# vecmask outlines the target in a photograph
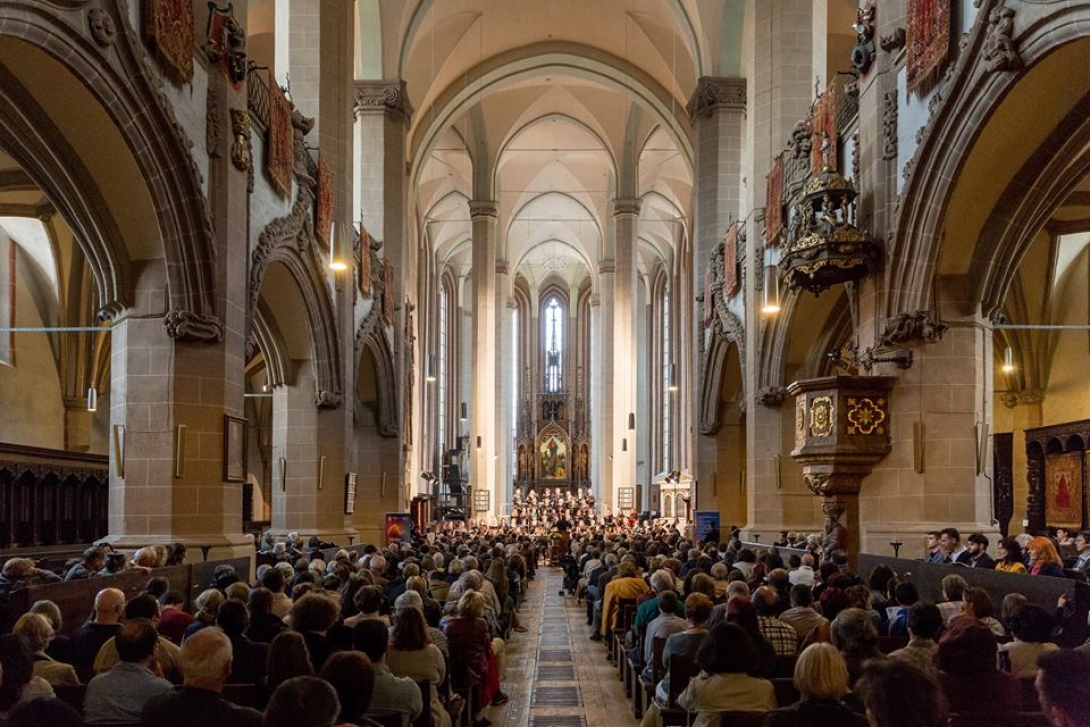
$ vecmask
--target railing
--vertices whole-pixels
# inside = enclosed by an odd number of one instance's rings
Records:
[[[0,443],[0,548],[45,546],[91,542],[105,535],[107,529],[109,464],[107,456],[79,453]]]

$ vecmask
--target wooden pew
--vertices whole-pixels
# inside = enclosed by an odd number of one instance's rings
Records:
[[[202,562],[154,569],[150,574],[137,570],[125,571],[116,575],[39,585],[15,591],[11,594],[0,620],[5,631],[10,631],[16,620],[38,600],[49,600],[58,604],[64,620],[59,634],[69,636],[91,617],[95,595],[104,588],[119,588],[128,599],[138,595],[151,577],[166,577],[171,589],[180,591],[185,598],[187,608],[195,596],[211,585],[213,569],[219,564],[232,564],[240,578],[247,581],[250,567],[250,558],[238,558],[227,560]]]
[[[923,601],[938,602],[942,600],[941,579],[950,574],[960,575],[971,586],[987,590],[998,610],[1004,595],[1013,592],[1023,593],[1031,602],[1039,604],[1052,613],[1060,595],[1067,595],[1072,601],[1074,611],[1064,624],[1063,634],[1056,640],[1059,645],[1070,648],[1083,644],[1090,635],[1090,629],[1087,625],[1087,615],[1090,610],[1090,585],[1065,578],[1039,577],[952,565],[938,564],[866,554],[860,554],[860,573],[868,573],[878,565],[890,566],[899,577],[907,578],[915,585]]]

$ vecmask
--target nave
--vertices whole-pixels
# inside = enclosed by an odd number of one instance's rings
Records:
[[[562,589],[563,575],[559,569],[548,567],[539,571],[538,579],[532,581],[519,617],[529,630],[509,643],[504,687],[511,700],[500,710],[493,710],[489,717],[495,727],[582,727],[605,724],[611,727],[633,727],[637,724],[616,671],[599,643],[590,641],[591,628],[585,624],[585,607],[576,605],[573,597],[558,595]]]

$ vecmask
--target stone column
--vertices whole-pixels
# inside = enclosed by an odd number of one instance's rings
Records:
[[[600,508],[608,503],[607,494],[611,493],[613,447],[610,443],[612,439],[612,417],[606,414],[607,410],[604,405],[604,388],[607,378],[603,370],[611,365],[607,350],[612,348],[612,338],[603,336],[603,298],[612,302],[612,269],[601,265],[599,269],[599,290],[591,296],[590,304],[591,328],[590,345],[589,400],[587,404],[591,446],[590,476]],[[608,308],[612,310],[611,302]]]
[[[749,221],[745,254],[745,324],[747,342],[743,364],[746,391],[747,529],[771,537],[786,529],[817,528],[819,516],[813,502],[794,481],[787,489],[779,476],[782,460],[788,460],[790,429],[785,421],[777,389],[791,382],[773,380],[780,375],[769,363],[765,349],[771,339],[765,335],[766,321],[760,312],[762,274],[765,258],[763,235],[763,211],[766,199],[766,176],[772,165],[773,157],[785,148],[795,124],[809,116],[817,79],[823,89],[827,83],[826,66],[827,0],[770,0],[752,3],[754,40],[749,68],[757,69],[748,81],[746,131],[751,151],[743,170],[748,180],[744,201]]]
[[[612,492],[608,501],[615,514],[617,510],[618,487],[636,487],[637,435],[637,424],[646,428],[648,422],[636,422],[637,399],[637,359],[639,355],[637,331],[638,285],[637,270],[637,231],[640,203],[639,199],[615,199],[613,203],[614,263],[611,324],[612,346],[612,359],[605,376],[611,381],[606,390],[613,399],[600,410],[608,417],[612,413],[614,457],[612,472]]]
[[[687,108],[696,135],[695,150],[694,225],[691,289],[702,296],[705,276],[713,252],[722,240],[732,221],[743,217],[743,180],[745,156],[746,110],[746,78],[702,77]],[[696,481],[703,486],[693,487],[692,509],[720,509],[720,498],[713,496],[712,480],[721,480],[715,435],[700,435],[700,408],[699,404],[691,407],[689,425],[695,433],[691,461],[678,463],[679,468],[688,467]],[[698,347],[690,349],[690,369],[693,373],[694,391],[699,392],[703,389],[703,356],[710,346],[711,329],[704,328],[702,304],[693,302],[680,309],[692,311],[693,338]],[[740,518],[741,513],[727,511],[726,518]],[[727,489],[715,487],[716,493],[724,493]]]
[[[510,294],[510,276],[507,261],[497,261],[495,265],[496,279],[495,301],[497,341],[496,350],[496,390],[494,404],[496,427],[495,474],[497,484],[492,504],[492,515],[498,519],[502,514],[502,504],[510,499],[511,483],[513,478],[511,457],[512,439],[512,412],[510,400],[513,383],[512,378],[513,355],[512,340],[513,333],[511,313],[515,303]]]
[[[498,439],[496,397],[497,368],[496,251],[496,204],[491,201],[472,201],[469,203],[472,229],[473,324],[471,439],[471,483],[474,495],[482,491],[489,492],[493,507],[499,492],[495,458]],[[474,513],[474,517],[485,517],[486,513]]]
[[[405,161],[406,136],[413,109],[406,98],[404,82],[399,80],[355,80],[354,177],[358,185],[354,193],[355,214],[370,235],[382,243],[381,256],[394,265],[394,301],[402,301],[406,278],[405,239],[408,188]],[[402,487],[403,465],[407,458],[398,437],[380,436],[375,431],[359,431],[355,443],[360,462],[379,463],[375,468],[360,466],[356,513],[353,519],[364,540],[382,537],[382,512],[397,509]],[[405,391],[400,379],[403,369],[398,352],[403,350],[402,326],[394,323],[395,354],[393,375],[399,379],[396,391]],[[381,301],[376,297],[370,305],[380,305]]]

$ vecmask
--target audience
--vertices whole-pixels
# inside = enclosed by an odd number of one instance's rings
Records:
[[[139,618],[130,620],[122,626],[114,639],[119,661],[112,668],[96,677],[88,685],[84,702],[84,719],[89,722],[139,722],[144,708],[152,698],[171,692],[173,688],[170,682],[162,678],[158,655],[160,637],[149,620]]]
[[[1088,727],[1090,723],[1090,678],[1090,654],[1077,651],[1062,650],[1041,654],[1038,660],[1039,671],[1035,682],[1042,709],[1053,727]]]
[[[84,722],[145,722],[152,726],[258,724],[261,714],[223,698],[223,684],[255,685],[256,689],[229,691],[238,702],[269,704],[264,719],[267,724],[374,725],[374,718],[406,725],[423,711],[434,727],[450,727],[462,700],[445,692],[472,698],[470,719],[476,727],[490,725],[485,708],[508,700],[501,688],[506,637],[521,629],[518,611],[547,536],[500,529],[447,527],[411,544],[363,548],[363,558],[343,550],[327,558],[296,539],[270,543],[267,553],[282,560],[260,565],[254,587],[221,563],[188,614],[183,593],[171,590],[171,575],[154,576],[127,604],[122,591],[104,587],[95,598],[94,613],[70,640],[57,636],[66,621],[56,604],[41,600],[27,614],[11,614],[13,634],[0,641],[0,722],[55,713],[49,727],[61,727],[71,716],[50,699],[51,685],[74,686],[100,672],[86,687]],[[821,558],[821,538],[795,537],[806,554],[742,547],[739,541],[698,546],[667,526],[647,530],[578,525],[571,534],[570,573],[585,578],[595,637],[606,635],[621,616],[614,604],[621,598],[637,598],[635,621],[625,641],[634,665],[649,667],[656,636],[667,640],[661,663],[667,674],[654,689],[657,702],[674,695],[696,725],[714,724],[718,711],[766,711],[768,727],[862,725],[865,706],[873,725],[933,725],[944,711],[943,702],[931,700],[935,678],[953,712],[1012,713],[1024,706],[1017,678],[1037,677],[1043,708],[1053,725],[1076,725],[1084,713],[1064,706],[1078,703],[1079,684],[1063,678],[1060,669],[1080,667],[1050,639],[1061,619],[1016,593],[1006,594],[999,614],[993,613],[992,576],[948,573],[942,582],[943,602],[929,602],[930,583],[879,565],[864,581],[852,572],[842,550]],[[956,529],[946,528],[936,539],[944,561],[988,569],[987,537],[973,532],[962,549]],[[1057,575],[1059,557],[1051,540],[1025,537],[1035,575]],[[794,680],[800,702],[777,710],[768,677],[782,676],[796,653]],[[98,575],[108,546],[89,548],[65,573],[74,581]],[[0,588],[17,589],[50,579],[10,558]],[[1023,573],[1018,540],[1000,540],[995,570]],[[133,556],[133,567],[151,569],[169,561],[172,548],[148,547]],[[701,669],[670,689],[669,664],[685,654]],[[886,660],[878,650],[879,634],[906,638]],[[919,690],[922,710],[906,716],[894,706]],[[873,690],[892,679],[899,685],[881,697]],[[419,684],[427,682],[431,702],[422,705]],[[648,711],[648,725],[658,720],[656,706]],[[184,684],[174,690],[164,675]],[[305,701],[316,708],[292,711]]]
[[[701,670],[690,682],[678,698],[678,706],[698,714],[692,727],[713,727],[718,724],[716,713],[723,711],[754,712],[767,712],[777,707],[772,682],[747,675],[757,667],[758,652],[750,636],[742,627],[732,623],[720,623],[711,630],[697,651],[697,663]]]
[[[16,634],[0,635],[0,718],[4,717],[17,703],[42,698],[53,698],[54,692],[50,684],[40,677],[34,675],[33,662],[33,651],[24,637]]]
[[[209,626],[189,636],[183,644],[181,651],[182,663],[185,680],[180,690],[167,692],[149,700],[142,713],[142,719],[145,723],[159,727],[246,727],[262,725],[262,713],[250,708],[238,706],[223,698],[222,691],[231,672],[232,652],[230,640],[219,628]]]
[[[330,656],[323,667],[320,677],[335,689],[340,705],[340,712],[337,718],[340,723],[362,727],[369,727],[378,724],[366,716],[371,706],[375,684],[375,672],[369,659],[365,654],[354,651],[336,653]]]
[[[369,658],[374,674],[375,687],[368,712],[371,716],[378,714],[399,714],[402,718],[401,725],[405,727],[419,716],[423,709],[419,688],[412,678],[394,676],[386,663],[386,656],[389,643],[389,632],[381,622],[373,619],[368,619],[357,624],[352,632],[355,646]]]
[[[870,727],[944,727],[947,718],[946,703],[943,691],[933,678],[905,661],[889,659],[873,661],[867,664],[857,687],[865,707]]]
[[[34,662],[34,675],[40,677],[53,686],[72,686],[80,683],[72,665],[56,661],[47,655],[46,650],[54,636],[54,629],[42,615],[28,612],[18,619],[13,629],[13,633],[23,636],[32,650]]]
[[[842,700],[849,694],[849,676],[847,666],[842,656],[831,644],[822,643],[809,646],[799,656],[794,667],[793,682],[801,697],[795,704],[775,710],[766,718],[765,727],[867,727],[867,720]]]
[[[290,679],[279,686],[273,694],[264,717],[264,727],[331,727],[341,721],[338,718],[343,709],[337,693],[328,681],[310,676],[301,676]]]

